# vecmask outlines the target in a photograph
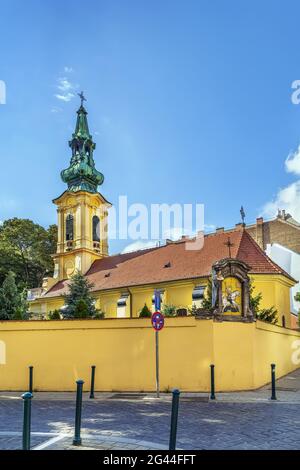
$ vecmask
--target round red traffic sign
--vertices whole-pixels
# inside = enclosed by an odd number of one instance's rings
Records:
[[[164,317],[162,313],[158,311],[157,311],[152,314],[151,319],[152,324],[153,328],[157,331],[161,330],[164,326]]]

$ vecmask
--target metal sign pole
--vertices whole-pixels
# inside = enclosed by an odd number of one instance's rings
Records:
[[[160,393],[159,376],[159,331],[157,330],[155,331],[156,349],[156,395],[158,399],[160,397]]]
[[[156,327],[155,329],[155,333],[156,353],[156,395],[158,399],[160,396],[159,372],[159,331]],[[155,308],[156,312],[160,312],[161,306],[161,294],[159,290],[155,289],[154,295],[155,303]]]

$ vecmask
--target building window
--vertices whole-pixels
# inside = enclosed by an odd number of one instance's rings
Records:
[[[74,219],[72,215],[70,214],[68,214],[66,218],[66,240],[68,241],[72,241],[74,238]]]
[[[201,308],[204,297],[205,286],[195,286],[192,293],[192,305],[196,307],[197,308]]]
[[[92,220],[93,230],[93,241],[98,242],[100,242],[100,221],[99,217],[95,215]]]
[[[122,318],[126,317],[126,308],[129,295],[129,293],[127,292],[122,294],[121,295],[121,296],[117,303],[117,316],[118,318]]]

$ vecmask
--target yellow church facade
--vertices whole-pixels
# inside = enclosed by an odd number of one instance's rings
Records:
[[[230,254],[231,258],[245,263],[254,294],[262,293],[260,309],[274,307],[278,315],[278,324],[290,327],[290,289],[296,281],[269,259],[262,250],[247,233],[243,225],[239,224],[230,232],[217,230],[215,234],[204,235],[203,249],[196,251],[186,251],[186,236],[175,242],[168,242],[165,246],[119,255],[109,256],[107,229],[108,210],[112,206],[98,190],[98,185],[103,183],[104,176],[96,170],[93,155],[95,145],[89,131],[86,111],[82,103],[77,113],[77,120],[75,130],[69,143],[72,153],[70,166],[61,173],[63,181],[67,183],[68,189],[53,201],[57,208],[58,220],[58,236],[57,251],[53,256],[55,268],[53,278],[46,278],[38,295],[33,295],[30,302],[30,311],[46,317],[53,311],[63,307],[68,281],[75,272],[79,271],[86,275],[94,286],[92,291],[96,304],[96,308],[102,311],[106,318],[137,318],[145,303],[153,312],[154,306],[154,291],[160,289],[162,305],[172,305],[177,310],[186,310],[186,314],[190,313],[193,307],[201,308],[202,302],[208,293],[208,286],[214,263],[228,258],[228,240],[232,246]],[[240,281],[228,275],[223,284],[223,298],[231,288],[238,293],[237,300],[238,312],[229,312],[237,316],[242,313],[242,290],[238,292]],[[229,279],[232,286],[227,286]]]
[[[165,245],[123,254],[109,255],[107,231],[107,220],[110,203],[98,191],[104,176],[96,170],[93,156],[95,145],[89,132],[86,111],[82,103],[78,111],[75,131],[69,144],[72,152],[70,166],[60,174],[67,185],[67,190],[53,201],[57,208],[58,220],[58,235],[57,252],[53,254],[54,268],[53,277],[44,279],[43,286],[29,291],[30,311],[37,316],[31,321],[0,321],[0,344],[4,348],[2,356],[8,359],[0,364],[0,390],[24,390],[27,385],[29,364],[34,366],[36,391],[66,391],[75,389],[77,379],[84,379],[86,391],[89,385],[91,365],[96,365],[95,391],[154,391],[156,386],[155,377],[155,335],[149,318],[139,318],[140,312],[145,304],[154,312],[154,292],[160,291],[162,309],[173,306],[176,316],[165,318],[165,326],[160,332],[160,379],[161,391],[168,391],[174,387],[189,391],[208,391],[210,387],[210,365],[215,364],[216,391],[248,390],[257,388],[270,381],[270,364],[275,362],[277,378],[300,367],[300,332],[290,328],[290,290],[296,281],[266,255],[240,223],[231,231],[220,230],[204,236],[201,249],[186,250],[186,237],[176,241],[167,241]],[[104,319],[72,319],[48,320],[50,311],[60,310],[63,319],[64,301],[72,275],[79,270],[91,284],[96,307],[104,313]],[[277,325],[256,320],[250,296],[262,293],[260,309],[276,308],[277,313]]]

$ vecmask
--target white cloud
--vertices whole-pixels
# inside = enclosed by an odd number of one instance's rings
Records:
[[[64,94],[55,94],[55,97],[60,100],[66,102],[68,102],[76,95],[72,93],[66,93]]]
[[[128,245],[123,249],[122,253],[127,253],[139,250],[141,250],[158,246],[158,241],[152,240],[146,241],[138,240]]]
[[[214,232],[216,229],[216,225],[212,224],[204,224],[204,231],[207,232]]]
[[[62,111],[62,108],[54,106],[55,107],[51,108],[51,112],[54,113],[58,113]]]
[[[295,219],[300,221],[300,180],[297,180],[286,187],[280,189],[275,197],[270,201],[264,205],[262,212],[266,217],[274,217],[277,213],[279,209],[284,209],[294,217]],[[297,175],[300,175],[300,145],[294,153],[290,153],[285,162],[285,168],[287,172]]]
[[[289,155],[285,162],[285,165],[287,172],[297,174],[295,175],[300,175],[300,145],[299,145],[297,150]]]
[[[58,79],[58,83],[57,88],[63,92],[68,92],[66,91],[70,90],[74,88],[74,86],[67,78],[63,77]]]
[[[78,85],[74,84],[66,77],[59,77],[57,81],[57,88],[60,92],[54,95],[57,99],[66,102],[72,101],[70,100],[75,97],[75,92],[78,88]]]
[[[279,190],[275,198],[271,201],[266,204],[263,208],[263,214],[268,217],[274,217],[277,213],[279,209],[284,209],[293,216],[296,220],[300,220],[300,180],[293,183],[285,188]]]
[[[183,228],[181,227],[172,227],[172,228],[165,230],[163,234],[163,239],[169,239],[175,241],[175,240],[179,240],[182,236],[186,234]]]
[[[75,70],[71,67],[65,66],[64,68],[64,72],[67,73],[71,73]]]

